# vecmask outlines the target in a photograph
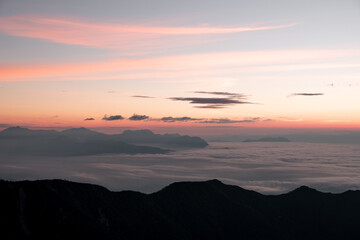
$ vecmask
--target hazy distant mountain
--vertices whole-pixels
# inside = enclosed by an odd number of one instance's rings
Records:
[[[10,127],[0,132],[0,138],[3,137],[17,137],[36,136],[48,136],[57,135],[60,133],[54,130],[32,130],[25,128],[23,128],[18,126],[16,127]]]
[[[358,227],[360,220],[360,191],[348,191],[341,194],[322,193],[307,187],[301,187],[289,193],[280,195],[264,195],[235,186],[226,185],[216,180],[201,182],[184,182],[172,184],[158,192],[151,194],[144,194],[130,191],[112,192],[100,186],[56,180],[14,182],[0,181],[0,199],[2,235],[10,239],[152,239],[160,240],[165,239],[276,239],[317,239],[360,239],[360,231]]]
[[[164,134],[166,135],[155,134],[148,130],[130,131],[126,131],[122,134],[117,134],[109,135],[97,132],[84,128],[72,128],[61,132],[50,130],[31,130],[26,128],[16,127],[11,127],[0,132],[0,152],[3,154],[56,156],[70,156],[87,155],[117,153],[124,153],[131,154],[146,153],[151,154],[166,153],[171,150],[164,149],[171,147],[176,148],[203,147],[208,145],[203,139],[196,137],[183,136],[176,134]]]
[[[194,148],[205,147],[209,145],[206,141],[199,137],[186,136],[182,136],[178,134],[163,134],[165,135],[155,134],[149,130],[126,130],[121,134],[113,135],[114,138],[121,140],[128,143],[137,144],[144,144],[159,145],[171,147],[190,148]]]
[[[242,142],[290,142],[290,140],[286,138],[282,137],[265,137],[263,138],[251,139],[247,139]]]
[[[137,154],[142,153],[151,154],[166,153],[170,151],[168,150],[150,146],[139,146],[123,142],[123,141],[107,137],[108,135],[96,132],[83,128],[71,129],[60,132],[43,130],[33,130],[17,127],[6,129],[0,133],[0,150],[1,154],[20,155],[60,156],[73,156],[86,155],[105,154],[116,153]]]
[[[62,135],[71,136],[76,136],[76,137],[80,136],[84,136],[89,137],[94,136],[105,135],[105,134],[90,130],[86,128],[82,127],[78,128],[73,128],[65,130],[59,133]]]
[[[302,131],[298,131],[298,133],[285,133],[281,134],[281,137],[285,138],[292,142],[322,143],[347,144],[360,144],[360,131],[356,130],[326,130],[321,131],[317,130],[306,130]],[[243,134],[245,135],[230,135],[210,136],[206,138],[207,141],[212,142],[242,142],[248,139],[254,139],[268,138],[268,137],[272,138],[272,136],[262,136]],[[280,135],[279,133],[275,135]]]

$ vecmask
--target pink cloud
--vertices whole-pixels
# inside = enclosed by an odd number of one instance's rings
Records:
[[[203,42],[215,41],[212,39],[199,37],[202,35],[218,35],[236,33],[250,31],[255,31],[277,29],[289,27],[296,25],[296,23],[282,25],[262,26],[240,27],[214,27],[208,26],[186,27],[150,26],[144,25],[129,25],[110,23],[99,23],[71,20],[59,18],[50,18],[30,16],[14,16],[0,18],[0,31],[8,35],[32,38],[42,39],[58,43],[108,49],[118,49],[124,51],[139,51],[138,48],[144,51],[151,49],[167,48],[177,46],[187,46]]]
[[[137,58],[129,59],[125,58],[102,61],[71,63],[54,64],[12,65],[7,64],[0,65],[0,81],[19,81],[48,79],[50,77],[55,80],[75,80],[107,79],[155,78],[189,75],[187,76],[198,76],[207,75],[213,73],[220,73],[238,71],[252,72],[261,71],[279,71],[298,70],[317,67],[320,68],[349,67],[343,64],[338,67],[332,63],[324,63],[318,64],[317,61],[330,60],[352,56],[359,56],[360,52],[352,49],[347,49],[343,50],[286,50],[264,51],[222,52],[181,55],[149,58]],[[350,64],[349,66],[357,66],[360,64]]]

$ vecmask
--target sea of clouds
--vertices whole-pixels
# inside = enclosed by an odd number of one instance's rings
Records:
[[[0,179],[13,180],[61,179],[98,184],[115,191],[128,190],[140,191],[146,193],[157,191],[171,183],[178,181],[199,181],[213,179],[218,179],[226,183],[240,186],[267,194],[275,194],[287,192],[302,185],[306,185],[322,191],[341,192],[351,189],[360,189],[360,149],[358,145],[351,145],[311,143],[279,143],[273,142],[241,143],[212,143],[204,149],[181,150],[165,154],[147,154],[127,155],[123,154],[70,157],[44,157],[8,156],[0,155]]]

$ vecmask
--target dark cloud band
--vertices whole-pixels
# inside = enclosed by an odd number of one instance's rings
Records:
[[[154,97],[143,95],[135,95],[131,97],[138,98],[154,98]]]
[[[321,96],[325,94],[322,93],[293,93],[289,96]]]
[[[120,115],[112,115],[108,116],[106,115],[101,119],[107,121],[119,120],[123,120],[125,118]]]
[[[164,117],[160,119],[161,121],[166,122],[179,122],[194,121],[201,120],[203,119],[199,119],[188,117]]]
[[[251,104],[251,102],[243,101],[238,99],[228,98],[211,98],[187,97],[173,97],[168,99],[175,101],[186,101],[190,103],[191,104],[199,104],[203,106],[196,106],[199,108],[223,108],[230,105],[241,104]]]
[[[136,121],[145,120],[149,118],[149,116],[145,115],[139,115],[135,114],[129,118],[127,119],[134,121]]]
[[[202,123],[211,123],[222,124],[239,123],[252,123],[257,122],[261,119],[258,117],[254,118],[239,120],[232,120],[227,118],[211,119],[206,120],[199,122]]]

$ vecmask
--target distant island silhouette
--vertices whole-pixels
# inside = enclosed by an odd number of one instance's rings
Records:
[[[290,140],[284,137],[262,137],[264,138],[252,139],[247,139],[242,142],[290,142]]]
[[[149,130],[134,130],[136,131],[127,130],[120,134],[113,134],[109,135],[83,128],[74,128],[65,130],[60,132],[52,130],[35,130],[19,127],[10,127],[0,132],[0,149],[3,154],[30,155],[57,156],[74,156],[117,153],[136,154],[152,154],[167,153],[174,149],[189,148],[200,148],[205,147],[209,144],[199,137],[184,136],[177,134],[155,134]]]
[[[123,239],[127,240],[148,239],[166,240],[173,239],[288,239],[326,240],[331,239],[359,239],[360,233],[358,226],[360,219],[360,191],[347,191],[341,194],[323,193],[305,186],[296,189],[288,193],[279,195],[265,195],[235,186],[224,184],[217,180],[198,182],[182,182],[174,183],[155,193],[147,194],[132,191],[112,192],[101,186],[58,180],[41,180],[37,181],[0,181],[0,197],[2,235],[10,239]]]

